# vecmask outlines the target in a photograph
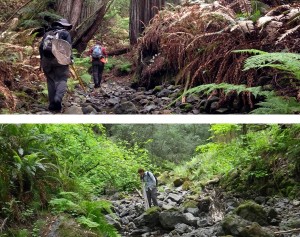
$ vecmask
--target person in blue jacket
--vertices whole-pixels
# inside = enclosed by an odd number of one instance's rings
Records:
[[[158,206],[157,195],[156,179],[154,175],[149,171],[145,171],[144,169],[140,168],[139,170],[138,168],[138,173],[140,176],[140,178],[144,185],[146,191],[149,207],[151,207],[152,203],[152,201],[154,206]]]

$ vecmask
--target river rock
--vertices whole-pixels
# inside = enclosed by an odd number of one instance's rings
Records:
[[[114,108],[114,112],[117,114],[137,114],[138,112],[137,108],[136,107],[132,102],[128,101],[126,102],[125,102],[115,106]]]
[[[186,219],[186,217],[181,213],[177,211],[173,211],[169,210],[171,211],[162,211],[159,216],[159,219],[161,224],[164,229],[170,230],[174,229],[176,225],[181,223],[185,223]]]
[[[266,212],[262,206],[252,201],[249,201],[242,204],[235,210],[236,214],[243,218],[244,219],[252,222],[256,222],[259,224],[264,226],[268,224],[268,216]]]
[[[173,193],[169,193],[168,197],[166,198],[169,199],[170,199],[175,202],[178,203],[182,200],[183,197],[179,195]]]

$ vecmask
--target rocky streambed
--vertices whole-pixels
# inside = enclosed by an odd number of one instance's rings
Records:
[[[197,94],[189,95],[183,101],[180,97],[183,92],[182,86],[168,85],[161,85],[149,90],[143,87],[133,88],[127,83],[121,83],[112,80],[102,83],[101,89],[94,91],[91,83],[85,92],[79,87],[72,92],[67,93],[64,99],[64,109],[63,114],[217,114],[242,113],[246,112],[239,105],[238,101],[232,105],[225,105],[221,107],[219,103],[220,98],[216,96],[207,97],[206,95]],[[35,101],[30,101],[30,106],[24,101],[19,101],[17,108],[17,112],[21,114],[52,114],[47,109],[47,103],[45,100],[42,105],[39,99]]]
[[[168,237],[174,236],[197,237],[229,236],[244,237],[270,237],[274,236],[285,237],[300,237],[300,200],[291,200],[281,197],[265,197],[261,196],[255,197],[243,198],[239,195],[234,195],[223,191],[211,184],[203,189],[200,195],[197,196],[189,191],[182,190],[182,186],[172,189],[162,185],[159,189],[159,208],[153,207],[145,211],[143,200],[138,194],[122,200],[117,193],[111,197],[114,208],[114,215],[106,215],[108,221],[116,227],[120,232],[122,236],[131,236],[154,237],[159,236]]]

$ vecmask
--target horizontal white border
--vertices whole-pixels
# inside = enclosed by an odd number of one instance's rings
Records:
[[[0,115],[0,123],[3,124],[42,124],[67,123],[78,124],[82,123],[111,124],[178,124],[214,124],[227,123],[250,124],[263,124],[278,123],[287,124],[291,123],[295,124],[300,123],[300,115]]]

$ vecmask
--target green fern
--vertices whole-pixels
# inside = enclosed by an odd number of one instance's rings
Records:
[[[299,114],[300,112],[300,105],[295,98],[286,98],[275,96],[275,94],[267,96],[266,100],[257,104],[257,105],[261,106],[260,107],[250,112],[250,113],[255,114]]]
[[[225,83],[223,83],[217,84],[213,83],[211,84],[206,84],[195,87],[192,88],[186,91],[179,97],[170,104],[169,106],[173,105],[174,103],[183,97],[187,95],[199,93],[200,92],[204,94],[209,94],[215,90],[223,89],[221,90],[223,90],[225,94],[227,94],[233,91],[235,91],[238,95],[242,92],[250,92],[256,97],[259,95],[263,96],[267,96],[272,92],[266,91],[262,91],[261,87],[246,87],[246,85],[237,85]]]
[[[244,66],[244,71],[251,69],[258,69],[266,67],[269,67],[277,69],[282,70],[293,75],[296,79],[300,80],[300,54],[292,53],[277,52],[273,53],[268,53],[263,51],[252,49],[248,49],[250,50],[236,50],[232,52],[239,53],[252,53],[257,54],[246,59]]]

